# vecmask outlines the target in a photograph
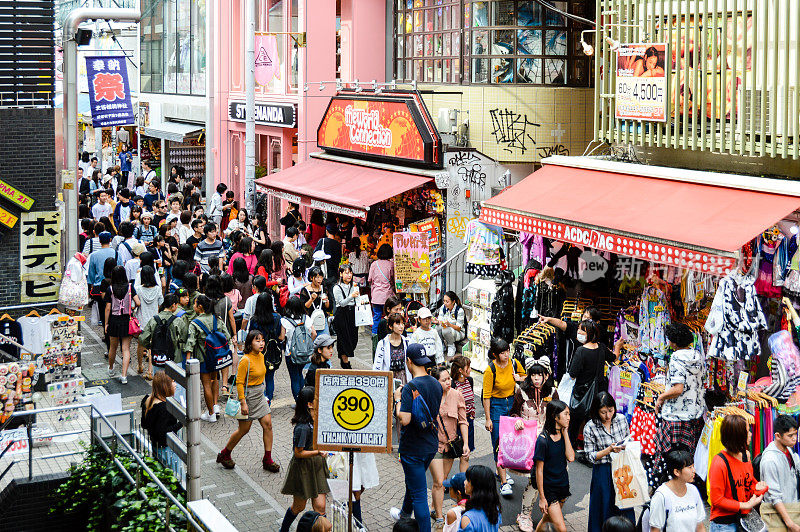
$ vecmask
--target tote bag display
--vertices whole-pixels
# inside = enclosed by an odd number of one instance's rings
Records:
[[[505,416],[501,416],[499,421],[500,425],[499,430],[500,435],[498,453],[498,463],[500,467],[529,472],[535,463],[533,459],[538,432],[538,421]],[[522,420],[525,427],[520,432],[515,429],[516,422]]]
[[[634,441],[629,441],[623,451],[619,453],[612,453],[612,480],[615,491],[615,505],[622,510],[642,505],[650,501],[647,477],[641,459],[641,443]]]

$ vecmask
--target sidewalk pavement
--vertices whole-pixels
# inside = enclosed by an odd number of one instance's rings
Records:
[[[277,530],[291,499],[280,492],[292,452],[292,427],[290,423],[294,407],[287,370],[281,366],[276,375],[272,415],[274,439],[272,458],[281,465],[281,473],[268,473],[261,468],[263,447],[260,427],[256,423],[233,451],[232,456],[236,463],[235,470],[226,470],[216,463],[216,456],[236,427],[236,421],[223,416],[215,423],[202,423],[202,443],[201,486],[203,497],[209,499],[240,531],[263,530]],[[131,345],[132,359],[125,387],[114,380],[109,382],[100,328],[88,326],[88,322],[83,328],[86,337],[82,359],[82,368],[88,384],[103,385],[112,393],[123,392],[123,407],[135,409],[137,418],[141,417],[139,404],[144,394],[148,393],[149,383],[136,374],[136,340]],[[366,491],[362,497],[362,511],[365,525],[371,532],[391,530],[393,524],[388,512],[391,507],[401,505],[404,492],[403,474],[396,454],[376,454],[376,463],[380,478],[380,487]],[[568,531],[586,531],[588,519],[588,468],[575,462],[571,467],[573,495],[566,508]],[[476,448],[470,462],[492,465],[490,434],[483,429],[484,419],[481,406],[476,404],[478,411],[475,427]],[[503,532],[518,530],[515,518],[519,511],[526,477],[517,475],[513,498],[503,498]],[[367,331],[361,331],[353,367],[360,369],[371,369],[371,340]],[[481,389],[481,375],[475,374],[476,391]],[[445,500],[445,510],[453,505],[452,501]],[[339,366],[335,356],[332,364]],[[121,358],[118,354],[117,373]],[[539,517],[536,509],[533,518]],[[457,472],[457,462],[452,472]]]

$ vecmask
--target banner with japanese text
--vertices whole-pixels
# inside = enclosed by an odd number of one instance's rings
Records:
[[[57,301],[58,297],[62,271],[60,254],[61,244],[61,217],[59,211],[24,212],[20,216],[20,258],[21,292],[20,301],[24,303]]]
[[[430,271],[429,234],[424,232],[413,232],[405,231],[393,233],[393,244],[395,268],[395,290],[399,293],[427,294],[430,288]]]
[[[130,87],[127,76],[126,59],[124,55],[118,56],[86,56],[87,75],[93,127],[103,127],[135,124],[136,119],[131,101]]]

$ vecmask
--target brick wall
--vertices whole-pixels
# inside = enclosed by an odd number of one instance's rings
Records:
[[[33,211],[51,211],[55,209],[54,204],[56,196],[55,132],[54,109],[0,109],[0,179],[34,199]],[[4,226],[0,230],[0,306],[19,304],[20,290],[19,267],[19,222],[12,230]],[[21,210],[6,200],[0,200],[0,206],[18,216]],[[13,316],[26,313],[17,311]]]
[[[67,475],[63,473],[57,473],[34,477],[30,482],[26,479],[14,479],[0,494],[0,505],[4,509],[0,514],[0,530],[7,531],[44,532],[55,530],[81,530],[85,528],[85,516],[74,515],[66,516],[62,514],[53,515],[48,512],[54,503],[54,491],[66,480]],[[59,525],[53,525],[55,520]]]

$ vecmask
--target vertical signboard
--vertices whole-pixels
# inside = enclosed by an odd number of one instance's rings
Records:
[[[86,56],[87,75],[93,127],[104,127],[122,125],[133,125],[136,119],[131,102],[130,88],[127,75],[126,56]]]
[[[395,290],[400,293],[427,294],[430,286],[430,271],[429,234],[421,232],[409,232],[405,231],[393,233],[393,244],[395,267]]]
[[[61,220],[59,211],[26,212],[20,215],[20,264],[21,288],[20,301],[24,303],[35,302],[57,301],[61,279],[61,259],[60,255],[61,241]]]

